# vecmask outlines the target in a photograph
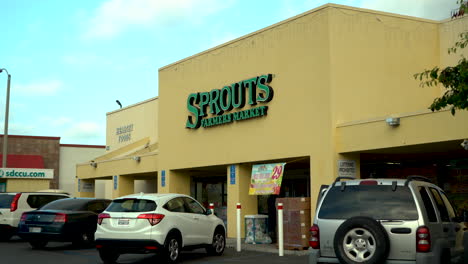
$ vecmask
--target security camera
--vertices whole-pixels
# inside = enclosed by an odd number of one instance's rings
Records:
[[[463,140],[463,141],[460,145],[466,150],[468,150],[468,139],[467,139]]]

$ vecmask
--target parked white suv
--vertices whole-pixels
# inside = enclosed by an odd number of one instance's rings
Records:
[[[17,233],[18,224],[21,218],[22,213],[34,210],[52,201],[69,197],[71,196],[65,193],[41,192],[21,192],[15,193],[9,192],[11,193],[0,193],[0,240],[8,240]]]
[[[468,232],[442,189],[432,183],[426,178],[419,176],[411,176],[407,179],[368,179],[341,181],[344,177],[340,177],[330,186],[323,186],[313,224],[311,228],[309,264],[324,263],[355,263],[375,264],[382,263],[417,264],[468,263],[468,253],[463,251],[468,249]]]
[[[206,209],[198,202],[190,196],[179,194],[145,194],[141,193],[121,197],[114,200],[105,211],[98,216],[98,225],[95,235],[96,245],[103,263],[114,263],[122,253],[160,253],[164,260],[170,263],[178,262],[181,249],[205,248],[210,255],[221,255],[225,247],[225,227],[222,220]]]

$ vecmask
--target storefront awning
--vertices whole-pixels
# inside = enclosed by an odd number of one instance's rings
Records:
[[[24,155],[8,154],[7,157],[7,162],[6,167],[11,168],[26,168],[43,169],[44,167],[44,161],[42,156],[40,155]],[[0,154],[0,163],[4,162],[3,161],[3,156],[4,155]]]
[[[121,175],[138,174],[158,171],[158,143],[151,143],[149,138],[145,138],[96,158],[86,163],[78,164],[77,167],[77,177],[80,179],[93,179],[106,178],[115,175]]]

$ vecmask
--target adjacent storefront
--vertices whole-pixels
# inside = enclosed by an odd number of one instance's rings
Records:
[[[8,154],[6,164],[6,168],[0,168],[0,192],[28,192],[52,189],[59,189],[74,195],[75,191],[74,184],[76,177],[76,163],[89,159],[104,152],[104,146],[90,145],[82,145],[60,144],[60,137],[27,136],[19,135],[8,135]],[[0,148],[3,143],[3,135],[0,135]],[[0,162],[3,162],[3,154],[0,154]]]
[[[275,199],[280,198],[305,198],[291,201],[309,214],[309,226],[321,184],[331,184],[337,176],[358,177],[404,177],[415,174],[431,177],[456,199],[466,201],[468,152],[459,146],[468,135],[468,112],[460,111],[453,117],[449,111],[430,112],[427,108],[435,97],[445,92],[441,87],[419,88],[419,81],[412,78],[413,74],[436,65],[447,66],[457,61],[459,54],[447,54],[446,50],[455,42],[460,32],[468,27],[467,17],[439,22],[330,4],[323,6],[162,68],[159,72],[159,97],[107,114],[107,154],[76,167],[80,183],[107,179],[113,197],[138,191],[147,186],[160,193],[185,193],[193,196],[206,205],[214,202],[217,213],[227,222],[229,237],[235,233],[236,203],[241,202],[243,215],[267,214],[272,224],[275,220]],[[93,191],[80,191],[81,196],[93,196]],[[464,203],[457,203],[459,210],[468,209]],[[147,181],[138,187],[135,182],[142,179]]]

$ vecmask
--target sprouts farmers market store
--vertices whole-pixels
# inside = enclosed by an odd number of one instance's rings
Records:
[[[434,99],[444,93],[443,87],[421,88],[412,74],[437,66],[444,67],[458,62],[460,54],[448,54],[446,50],[455,43],[460,32],[468,28],[468,17],[444,21],[434,21],[330,4],[318,8],[159,69],[159,96],[107,114],[107,153],[77,167],[79,186],[88,185],[78,193],[82,196],[94,196],[98,191],[93,183],[101,180],[108,181],[104,194],[115,197],[136,192],[182,193],[192,195],[206,205],[213,201],[218,214],[227,221],[228,237],[235,237],[236,204],[241,202],[243,215],[267,214],[274,223],[275,198],[303,197],[307,204],[295,208],[306,211],[305,226],[309,228],[320,186],[331,183],[337,176],[370,177],[405,177],[416,174],[429,177],[454,198],[459,209],[468,209],[468,152],[459,145],[468,135],[468,112],[459,110],[454,117],[447,111],[430,112],[427,108]],[[265,182],[267,175],[275,175],[276,184],[281,180],[281,188],[274,188],[275,181]],[[265,186],[279,195],[266,194]]]

